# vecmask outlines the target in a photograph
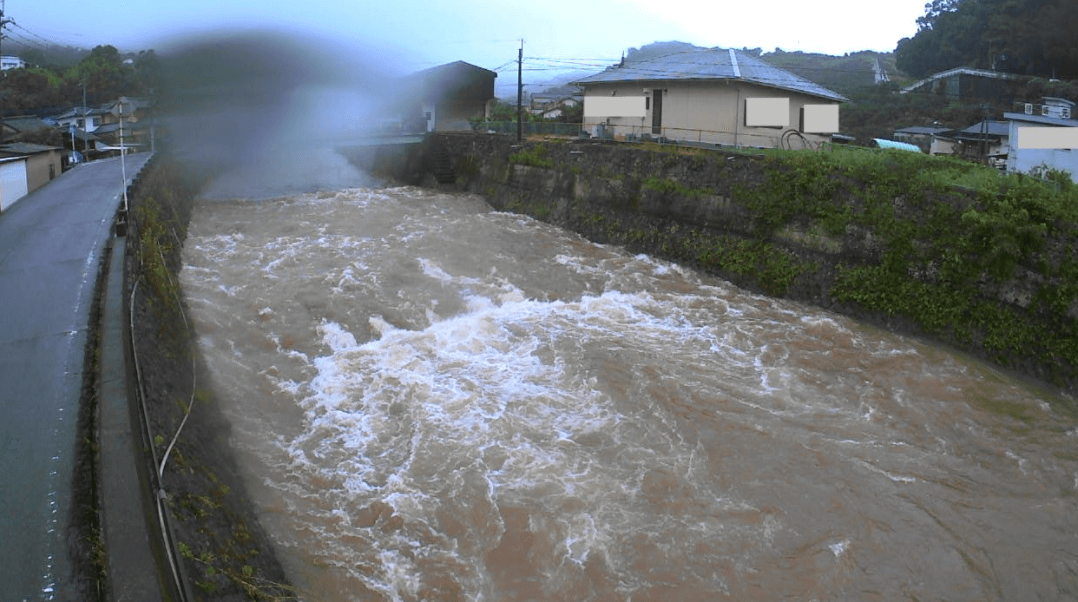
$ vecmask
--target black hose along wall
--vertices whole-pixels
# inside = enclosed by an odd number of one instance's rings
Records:
[[[293,595],[267,537],[258,524],[229,450],[229,426],[214,404],[208,373],[195,345],[194,331],[187,321],[178,277],[182,264],[181,253],[196,196],[204,180],[167,155],[157,155],[139,177],[130,197],[127,233],[125,289],[133,324],[133,342],[140,382],[129,385],[134,395],[141,390],[151,440],[146,459],[154,457],[159,465],[146,467],[152,473],[164,462],[159,484],[166,492],[173,542],[188,592],[200,600],[233,599],[238,595],[253,599],[275,599]]]

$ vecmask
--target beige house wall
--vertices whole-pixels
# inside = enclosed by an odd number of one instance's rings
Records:
[[[606,83],[585,86],[585,108],[589,97],[632,96],[646,96],[651,98],[645,117],[596,117],[584,115],[584,131],[596,135],[602,129],[620,139],[643,135],[662,136],[668,139],[732,146],[772,148],[781,146],[781,135],[787,130],[800,128],[800,109],[806,105],[837,104],[837,102],[796,92],[776,89],[732,80],[715,81],[685,81]],[[749,128],[743,124],[746,98],[789,98],[788,126],[784,128],[760,127]],[[653,99],[656,89],[663,89],[661,134],[652,134],[652,122],[655,108]],[[829,142],[829,135],[804,134],[812,143]]]
[[[958,143],[952,140],[945,140],[933,137],[929,150],[930,155],[956,155],[960,153]]]
[[[454,103],[444,103],[437,105],[437,111],[435,121],[435,131],[471,131],[470,118],[484,119],[488,114],[489,102],[476,101]]]
[[[61,175],[62,171],[62,151],[58,149],[31,155],[27,158],[27,183],[28,191],[33,191],[48,183],[52,179]]]

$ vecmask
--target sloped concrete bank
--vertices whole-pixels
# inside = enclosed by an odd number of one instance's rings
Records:
[[[99,382],[86,382],[80,422],[84,444],[79,460],[83,508],[95,506],[93,498],[101,495],[105,520],[152,526],[149,538],[161,575],[148,581],[162,584],[161,599],[197,600],[284,599],[293,595],[267,536],[260,527],[230,453],[227,422],[215,407],[207,370],[194,344],[194,333],[186,320],[177,276],[181,266],[180,254],[195,195],[201,180],[167,155],[157,155],[128,190],[131,208],[126,220],[126,236],[112,252],[122,269],[122,286],[110,284],[108,293],[101,295],[94,315],[118,314],[103,322],[114,331],[122,327],[123,351],[122,365],[107,368],[114,376],[98,376]],[[131,432],[122,443],[133,454],[142,474],[118,485],[142,490],[144,521],[134,516],[110,516],[106,478],[115,468],[117,453],[105,454],[107,440],[123,417],[104,415],[109,384],[118,377],[130,403]],[[124,550],[104,549],[125,540],[131,530],[121,524],[118,538],[102,538],[96,519],[87,513],[81,529],[88,548],[86,572],[95,572],[99,599],[126,599],[130,594],[131,582],[114,563],[121,562],[135,569],[131,559],[123,559]],[[94,336],[87,356],[111,364],[101,338],[121,336],[116,332]],[[165,510],[160,518],[155,505],[159,492],[164,494]],[[170,568],[169,547],[174,551],[175,571]]]
[[[1078,241],[1078,228],[1068,223],[1049,223],[1043,244],[1022,253],[985,258],[1013,241],[994,242],[988,229],[974,230],[966,218],[983,215],[984,195],[950,186],[928,191],[862,180],[845,169],[829,174],[807,174],[786,158],[731,151],[647,147],[589,140],[516,141],[510,137],[480,134],[436,134],[418,146],[348,152],[350,160],[378,175],[406,183],[479,193],[496,209],[521,213],[573,230],[596,242],[619,245],[694,267],[755,291],[817,305],[898,332],[931,338],[991,361],[1004,368],[1072,392],[1078,383],[1078,304],[1069,255]],[[434,177],[437,156],[448,156],[456,181],[446,186]],[[892,160],[896,170],[909,167],[904,156],[880,154],[884,170]]]

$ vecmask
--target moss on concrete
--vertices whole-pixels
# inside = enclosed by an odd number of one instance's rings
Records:
[[[282,600],[294,597],[267,535],[260,527],[231,454],[228,423],[217,409],[212,395],[208,373],[194,343],[194,333],[186,320],[177,277],[182,264],[180,255],[195,196],[200,187],[200,178],[166,156],[156,158],[143,176],[132,198],[131,230],[128,237],[127,294],[139,276],[143,277],[134,298],[134,333],[152,440],[157,455],[160,459],[190,408],[190,416],[169,456],[161,480],[168,497],[168,506],[175,520],[174,531],[187,578],[200,600]]]
[[[453,160],[473,166],[454,188],[484,194],[495,208],[521,212],[572,229],[599,242],[618,244],[696,267],[750,289],[815,304],[897,330],[938,340],[1057,386],[1073,389],[1078,385],[1078,256],[1070,251],[1078,245],[1078,189],[1064,179],[1049,184],[1023,176],[1008,176],[972,163],[899,151],[840,149],[825,152],[708,150],[584,141],[522,142],[491,135],[447,134],[440,138]],[[494,180],[484,174],[510,174]]]

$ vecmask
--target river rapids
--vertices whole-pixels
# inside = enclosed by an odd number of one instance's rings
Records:
[[[325,601],[544,600],[647,601],[780,600],[1056,600],[1078,598],[1078,420],[1064,409],[1073,403],[950,350],[888,333],[813,307],[761,296],[673,264],[599,244],[527,217],[494,211],[479,196],[371,186],[295,194],[258,201],[216,198],[197,206],[185,247],[181,283],[256,507],[303,599]]]

